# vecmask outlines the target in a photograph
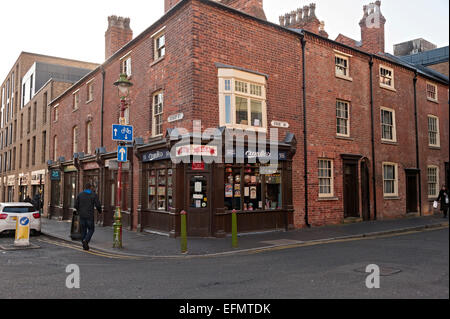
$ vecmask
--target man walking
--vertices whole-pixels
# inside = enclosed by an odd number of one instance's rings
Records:
[[[443,185],[441,190],[437,199],[438,203],[440,200],[441,204],[440,202],[441,211],[443,211],[444,217],[445,218],[447,218],[447,214],[448,214],[450,204],[449,203],[449,193],[445,185]]]
[[[95,207],[100,215],[102,212],[101,204],[99,200],[98,195],[94,192],[91,184],[87,183],[83,192],[78,195],[75,205],[75,208],[80,217],[80,224],[81,228],[83,249],[87,251],[89,248],[89,242],[90,242],[95,230],[94,215],[94,209]]]

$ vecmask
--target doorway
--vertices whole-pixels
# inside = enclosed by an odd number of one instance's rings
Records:
[[[406,210],[407,214],[416,213],[418,213],[418,171],[416,170],[406,170],[406,206],[407,204]]]
[[[189,236],[198,237],[207,237],[211,236],[211,210],[210,181],[210,173],[192,173],[187,175],[187,188],[188,192],[187,203],[187,217],[187,230]]]
[[[360,217],[359,210],[359,192],[358,171],[358,167],[357,163],[348,162],[344,162],[344,218],[356,218]]]
[[[445,165],[446,186],[447,190],[450,189],[450,166],[449,162],[446,162]]]
[[[366,159],[361,162],[361,185],[362,207],[362,217],[364,221],[370,221],[370,184],[369,177],[370,179],[368,160]]]

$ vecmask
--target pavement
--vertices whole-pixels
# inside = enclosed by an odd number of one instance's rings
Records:
[[[303,229],[285,232],[284,231],[248,234],[238,234],[238,248],[232,248],[231,237],[221,238],[188,238],[188,254],[181,254],[181,242],[180,238],[175,239],[145,232],[134,232],[123,229],[123,249],[112,249],[113,237],[113,228],[96,226],[95,233],[90,244],[91,249],[103,252],[126,256],[150,258],[173,258],[223,256],[282,248],[296,247],[300,245],[315,244],[323,242],[371,237],[429,229],[433,228],[448,227],[448,220],[440,216],[429,216],[425,217],[413,217],[394,220],[374,221]],[[72,243],[81,243],[77,241],[72,241],[70,237],[71,222],[42,218],[42,234],[46,236]]]

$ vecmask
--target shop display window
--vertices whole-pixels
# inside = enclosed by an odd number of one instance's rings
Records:
[[[278,166],[274,169],[267,169],[268,165],[254,164],[247,164],[245,165],[228,165],[225,169],[225,206],[227,210],[235,210],[247,212],[256,211],[276,210],[282,208],[282,179],[281,170]]]
[[[153,210],[166,211],[170,211],[173,206],[173,189],[174,185],[173,180],[173,169],[169,168],[162,168],[158,169],[152,169],[148,170],[147,175],[147,185],[148,197],[147,208]]]

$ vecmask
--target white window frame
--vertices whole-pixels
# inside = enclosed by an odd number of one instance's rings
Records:
[[[379,68],[380,87],[385,88],[392,90],[395,90],[395,76],[394,69],[386,66],[384,65],[380,65]],[[391,78],[390,76],[391,81],[391,85],[386,84],[383,80],[385,78],[390,78],[382,75],[382,69],[384,69],[387,71],[391,72]]]
[[[160,60],[164,58],[166,54],[166,40],[165,35],[166,37],[165,31],[166,27],[165,26],[159,30],[152,35],[151,38],[153,38],[154,56],[154,61],[156,61]],[[163,46],[159,48],[157,46],[158,40],[162,37],[164,37],[164,44]],[[164,49],[164,54],[160,55],[159,56],[159,51],[162,47]]]
[[[86,83],[87,96],[87,99],[86,103],[92,102],[94,98],[94,89],[93,80],[92,80]]]
[[[78,126],[74,126],[72,129],[72,154],[78,153]]]
[[[219,88],[219,118],[220,126],[236,129],[249,130],[259,132],[267,132],[268,125],[267,116],[266,87],[266,76],[229,68],[218,68]],[[254,101],[261,102],[262,114],[262,123],[258,126],[239,124],[236,123],[236,97],[247,99],[247,104],[248,120],[251,120],[251,102]],[[241,92],[235,88],[237,82],[245,83],[247,88],[246,92]],[[227,117],[227,106],[229,107],[229,113]],[[229,99],[230,105],[226,104]],[[257,93],[261,94],[254,94],[256,89]]]
[[[352,56],[341,52],[339,51],[334,50],[335,54],[334,56],[335,74],[336,77],[352,81],[352,79],[350,75],[350,59]],[[338,72],[338,67],[339,67],[335,60],[338,58],[339,58],[346,61],[347,63],[346,72],[347,74],[345,75]]]
[[[426,84],[426,92],[427,100],[434,102],[438,102],[438,86],[432,83],[427,81]],[[430,86],[434,87],[435,91],[435,98],[429,97],[428,92],[429,94],[428,86]]]
[[[129,79],[132,75],[132,66],[131,51],[124,56],[120,59],[121,67],[121,74],[126,74]]]
[[[88,121],[86,125],[86,154],[91,154],[92,152],[92,121]]]
[[[164,92],[162,91],[157,91],[159,92],[155,92],[152,96],[152,136],[154,137],[158,137],[163,135],[162,127],[164,123]],[[161,100],[162,108],[161,106],[162,112],[156,113],[156,107],[155,98],[160,95],[161,95],[162,101]],[[157,132],[156,126],[157,127],[156,119],[157,115],[161,117],[161,122],[157,124],[159,125],[157,126],[161,126],[161,132]]]
[[[428,143],[430,147],[440,147],[440,136],[439,117],[432,115],[429,114],[427,117],[428,135]],[[436,130],[435,132],[430,130],[430,119],[435,119],[436,121]],[[436,134],[436,144],[432,144],[431,142],[431,138],[430,134],[432,133]]]
[[[439,193],[439,167],[434,165],[429,165],[427,168],[427,186],[428,198],[431,199],[435,199],[438,197]],[[436,174],[435,179],[436,177],[435,183],[431,183],[430,182],[430,170],[435,170]],[[434,189],[434,193],[430,193],[430,190],[431,184],[433,184],[435,185]]]
[[[58,104],[56,105],[55,105],[53,109],[54,113],[53,114],[54,120],[53,120],[55,123],[58,122],[59,114],[59,104]]]
[[[393,109],[388,108],[384,107],[381,107],[380,110],[380,119],[381,137],[382,141],[387,142],[397,143],[396,125],[396,121],[395,110]],[[392,127],[392,139],[388,139],[383,137],[383,126],[387,124],[384,124],[383,122],[383,118],[382,113],[383,111],[387,111],[392,113],[392,122],[393,120]]]
[[[58,144],[58,137],[56,134],[53,138],[53,158],[56,163],[57,160]]]
[[[387,162],[383,162],[382,167],[383,187],[383,194],[385,198],[394,197],[398,197],[398,192],[399,174],[398,165],[397,163]],[[394,171],[395,177],[393,180],[389,179],[390,180],[386,179],[385,172],[385,166],[390,166],[394,167]],[[385,184],[386,181],[392,181],[394,182],[394,193],[386,193],[386,189]]]
[[[319,158],[318,161],[318,172],[317,170],[318,176],[318,194],[319,198],[333,198],[334,196],[334,161],[331,159],[323,158]],[[328,177],[321,177],[320,174],[320,169],[321,171],[320,164],[322,162],[330,163],[330,168],[325,168],[326,170],[330,170],[332,176]],[[328,180],[329,178],[330,182],[330,193],[321,193],[320,186],[321,188],[320,181],[321,179]]]
[[[350,137],[350,125],[351,111],[350,102],[342,100],[337,99],[336,102],[336,132],[337,136],[346,137]],[[342,103],[346,105],[347,107],[347,118],[339,117],[338,116],[338,103]],[[345,120],[346,120],[346,126],[347,132],[346,134],[340,133],[338,133],[338,127],[339,127],[338,123],[338,119]]]
[[[72,94],[73,98],[73,111],[79,110],[78,109],[80,105],[80,94],[79,90],[77,90]]]

